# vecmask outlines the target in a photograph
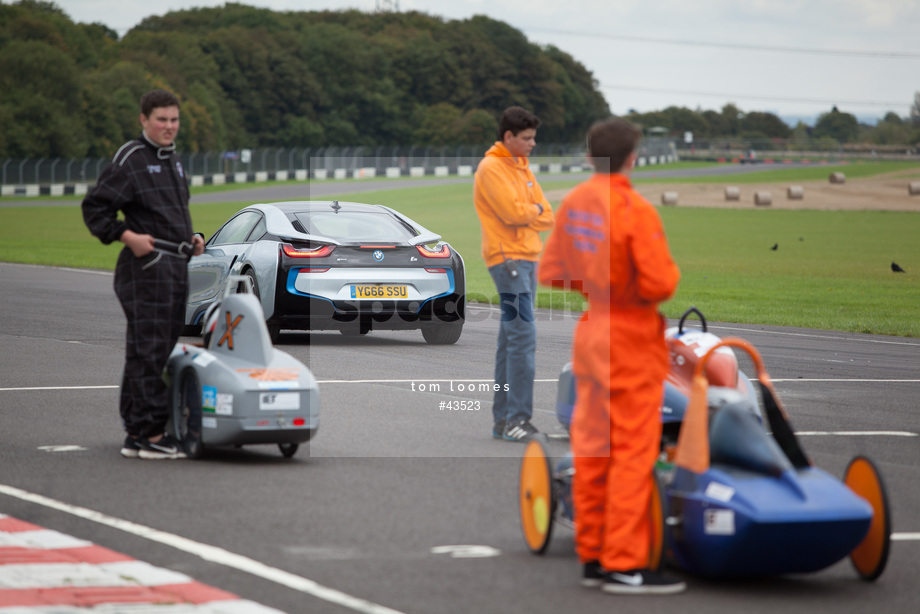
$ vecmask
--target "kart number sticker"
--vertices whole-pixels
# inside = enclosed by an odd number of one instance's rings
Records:
[[[706,488],[705,493],[706,496],[719,501],[726,502],[730,501],[735,492],[735,489],[729,486],[716,482],[710,482]]]
[[[233,415],[233,395],[226,393],[217,393],[215,413],[221,415]]]
[[[723,509],[707,509],[704,513],[704,533],[710,535],[735,535],[734,511]]]
[[[261,392],[259,404],[260,410],[296,410],[300,409],[300,394],[296,392]]]
[[[351,285],[351,298],[362,299],[376,298],[399,299],[404,299],[408,298],[407,285]]]
[[[208,428],[212,429],[217,428],[217,422],[216,418],[212,417],[202,417],[202,428]]]

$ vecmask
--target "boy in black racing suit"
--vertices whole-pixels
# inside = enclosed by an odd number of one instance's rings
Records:
[[[195,255],[203,253],[204,245],[200,236],[194,236],[188,207],[189,193],[183,169],[175,150],[174,140],[179,126],[179,101],[171,92],[156,89],[142,96],[140,121],[144,129],[141,137],[122,146],[82,203],[84,220],[91,233],[107,245],[118,239],[126,245],[118,256],[113,285],[127,320],[125,363],[121,389],[120,412],[127,435],[120,454],[129,458],[172,459],[185,457],[178,443],[164,432],[168,417],[168,390],[162,379],[162,371],[183,327],[188,290],[187,259],[167,256],[154,248],[154,239],[191,244]],[[124,214],[124,220],[117,219],[118,210]]]

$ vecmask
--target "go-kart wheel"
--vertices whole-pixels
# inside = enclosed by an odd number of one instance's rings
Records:
[[[294,456],[299,448],[299,444],[295,443],[279,443],[278,446],[281,453],[285,458],[290,458]]]
[[[202,396],[201,389],[196,372],[193,368],[186,368],[179,375],[175,382],[175,386],[173,390],[174,399],[171,418],[173,427],[173,434],[183,444],[188,458],[197,459],[203,455],[204,447],[201,436],[202,430]]]
[[[556,501],[553,490],[550,461],[544,446],[539,440],[532,440],[527,443],[521,465],[519,479],[519,507],[524,538],[529,549],[536,554],[542,554],[547,549],[551,537]]]
[[[664,488],[658,476],[653,474],[653,486],[649,508],[649,512],[651,524],[651,535],[648,568],[654,571],[659,569],[662,564],[665,550],[666,538],[666,528],[665,523],[667,516],[667,507]]]
[[[882,573],[886,565],[890,546],[891,527],[888,500],[885,487],[880,474],[874,464],[865,456],[855,456],[844,473],[844,482],[853,492],[867,500],[873,509],[873,515],[869,530],[865,538],[850,554],[851,562],[861,578],[867,581],[875,581]]]

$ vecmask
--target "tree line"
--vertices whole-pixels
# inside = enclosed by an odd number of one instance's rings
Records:
[[[773,113],[753,111],[745,112],[733,103],[725,104],[720,111],[708,110],[693,110],[683,107],[672,106],[660,111],[645,113],[630,111],[627,116],[631,120],[646,127],[660,126],[673,136],[681,136],[686,132],[692,132],[694,139],[729,139],[761,142],[777,139],[797,141],[823,141],[837,144],[864,143],[872,145],[909,145],[920,146],[920,91],[915,96],[909,117],[902,118],[894,112],[889,112],[874,126],[860,124],[855,115],[841,111],[835,106],[825,113],[819,115],[813,127],[800,122],[794,127],[789,126]]]
[[[186,151],[223,150],[247,147],[302,147],[412,144],[427,145],[492,143],[502,109],[515,104],[531,109],[542,119],[541,139],[547,142],[580,140],[592,121],[610,114],[592,74],[562,49],[533,45],[521,32],[504,23],[481,16],[450,22],[421,13],[364,13],[359,11],[279,12],[239,4],[179,11],[146,19],[121,38],[105,25],[76,23],[52,1],[26,0],[0,6],[0,151],[0,158],[109,156],[125,141],[138,135],[138,96],[157,86],[175,92],[182,102],[182,125],[177,146]]]
[[[611,114],[592,74],[569,54],[553,46],[539,47],[513,26],[480,15],[464,20],[447,20],[417,12],[364,13],[359,11],[279,12],[237,4],[177,11],[146,19],[122,37],[103,24],[75,23],[56,3],[42,0],[21,0],[0,8],[0,158],[107,157],[138,132],[138,99],[142,93],[157,86],[175,92],[182,102],[182,126],[177,145],[184,152],[232,150],[248,147],[290,147],[487,144],[494,140],[500,111],[513,104],[526,107],[541,117],[541,142],[579,142],[592,122]],[[772,113],[743,113],[732,104],[720,112],[670,108],[652,114],[629,114],[643,126],[663,126],[676,135],[688,129],[701,137],[754,133],[780,137],[789,129]]]

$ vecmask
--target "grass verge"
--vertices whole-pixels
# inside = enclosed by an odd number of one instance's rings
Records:
[[[689,305],[696,305],[713,321],[777,325],[893,335],[920,337],[920,250],[916,247],[920,229],[920,213],[856,211],[683,209],[660,208],[673,253],[683,273],[677,295],[662,307],[668,317],[678,317]],[[0,207],[0,261],[112,270],[120,245],[103,246],[86,231],[78,206]],[[389,205],[441,235],[464,255],[468,278],[467,290],[471,300],[491,301],[496,291],[480,256],[480,228],[472,203],[471,185],[465,184],[347,194],[348,184],[343,184],[340,199]],[[195,228],[209,236],[232,214],[248,202],[191,205]],[[576,295],[546,290],[538,294],[538,307],[581,310],[585,303]],[[571,187],[579,180],[543,182],[545,191]],[[891,261],[897,261],[908,273],[899,275],[890,271]],[[875,165],[866,171],[889,172],[900,169]],[[753,173],[759,182],[764,180],[764,173]],[[781,175],[773,180],[789,181],[789,176]]]

